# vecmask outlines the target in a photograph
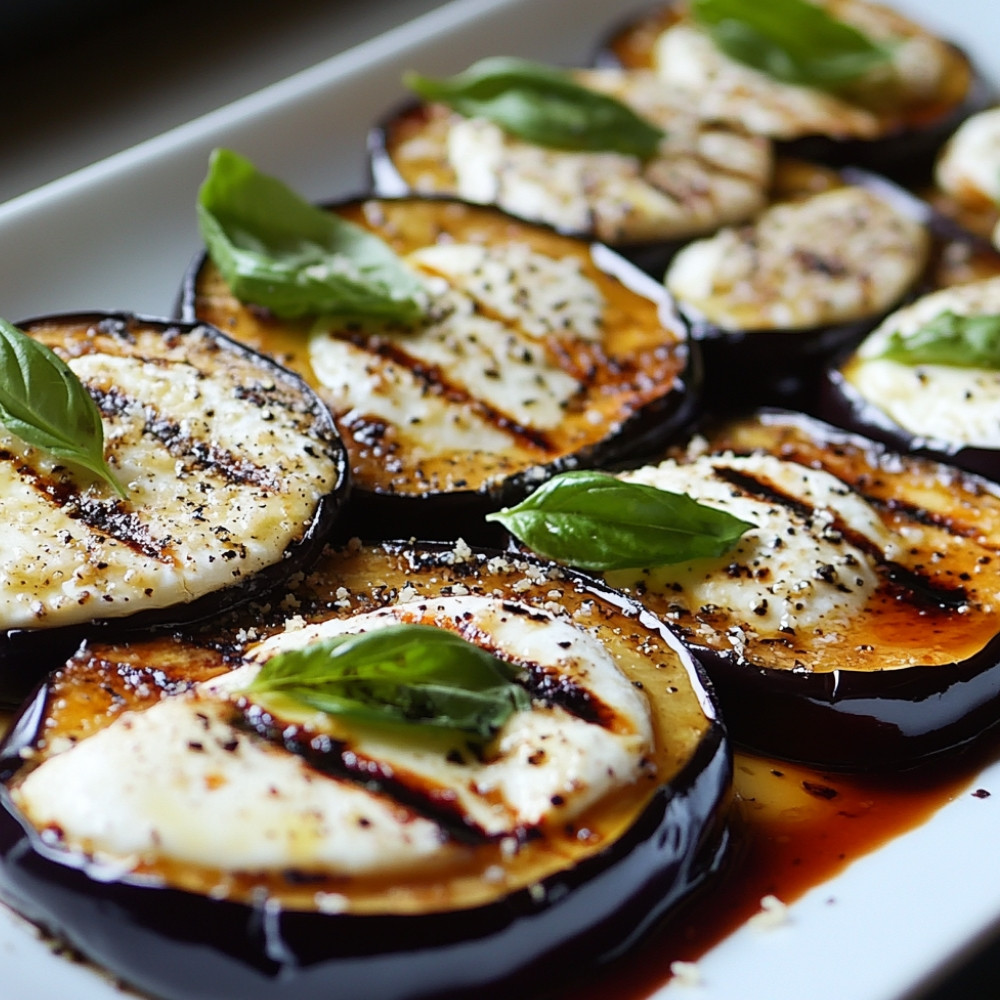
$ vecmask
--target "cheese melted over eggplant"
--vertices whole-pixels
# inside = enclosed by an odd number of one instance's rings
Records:
[[[324,560],[290,602],[308,610],[316,600],[325,609],[313,620],[296,615],[263,640],[249,642],[238,661],[175,639],[83,650],[49,681],[48,715],[11,786],[14,802],[50,845],[84,858],[98,877],[135,879],[150,885],[173,884],[220,898],[261,901],[262,893],[284,906],[340,912],[412,912],[478,904],[540,880],[616,842],[661,785],[683,772],[713,724],[714,711],[676,647],[619,607],[552,566],[505,556],[479,557],[464,547],[421,554],[386,546],[374,551],[355,545]],[[408,621],[450,629],[514,664],[531,696],[531,709],[515,712],[484,747],[444,733],[347,724],[276,694],[249,694],[244,687],[271,655],[328,636],[367,631]]]
[[[630,268],[606,249],[523,222],[490,208],[437,198],[366,201],[343,207],[342,215],[380,235],[425,282],[433,300],[426,322],[412,326],[358,322],[282,322],[235,301],[209,261],[201,269],[189,310],[300,372],[331,408],[349,452],[354,485],[374,492],[407,496],[496,489],[511,477],[599,446],[615,447],[622,428],[639,420],[648,409],[672,410],[681,396],[688,358],[685,333],[661,284]]]
[[[755,524],[728,555],[682,565],[608,572],[607,581],[638,596],[652,610],[681,631],[687,641],[765,667],[795,671],[888,670],[921,664],[954,663],[976,653],[996,635],[995,614],[1000,605],[1000,569],[995,558],[1000,537],[1000,498],[983,483],[966,479],[958,470],[879,453],[873,444],[846,439],[826,440],[824,425],[780,416],[726,426],[710,440],[696,439],[688,452],[627,474],[627,478],[691,495],[705,503],[731,512]]]
[[[918,279],[927,262],[930,240],[926,228],[868,188],[846,185],[799,200],[770,206],[754,223],[725,229],[712,237],[689,244],[675,256],[664,281],[675,298],[720,328],[749,330],[809,328],[879,315],[899,300]]]
[[[718,48],[707,33],[684,19],[666,28],[653,42],[652,61],[659,78],[682,92],[706,119],[738,124],[752,132],[782,141],[818,134],[838,139],[873,139],[898,126],[900,115],[913,106],[935,106],[950,89],[954,75],[966,76],[966,70],[948,45],[891,9],[861,0],[826,0],[820,4],[835,17],[857,27],[874,40],[888,43],[891,52],[889,63],[855,84],[849,100],[816,88],[786,83],[729,57]]]
[[[1000,315],[1000,277],[937,290],[896,311],[871,333],[842,370],[845,381],[859,393],[866,404],[886,414],[893,422],[912,435],[944,452],[964,447],[1000,448],[1000,372],[981,368],[930,364],[910,365],[880,357],[893,333],[908,337],[947,310],[963,316]]]
[[[605,70],[577,70],[580,83],[621,100],[666,132],[656,153],[646,160],[613,152],[566,151],[540,147],[512,136],[486,119],[462,117],[438,106],[423,109],[390,125],[389,152],[394,166],[412,190],[423,193],[447,192],[476,203],[495,204],[520,217],[546,223],[567,232],[588,234],[613,245],[681,238],[710,231],[723,224],[746,219],[763,205],[773,165],[769,145],[737,128],[709,122],[692,114],[686,96],[673,94],[649,73]]]
[[[1000,108],[994,108],[971,116],[962,123],[944,147],[935,167],[935,179],[941,188],[960,202],[973,208],[994,208],[1000,200]]]
[[[187,603],[203,595],[242,583],[264,568],[281,562],[310,528],[321,500],[336,489],[344,475],[338,441],[317,400],[297,381],[204,328],[185,332],[112,319],[98,324],[41,321],[30,328],[31,334],[62,354],[96,400],[103,416],[106,460],[129,494],[120,500],[110,486],[76,467],[72,469],[5,431],[0,432],[0,500],[4,513],[5,542],[0,553],[0,628],[51,628]]]

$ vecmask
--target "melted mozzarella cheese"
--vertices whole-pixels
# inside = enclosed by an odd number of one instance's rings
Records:
[[[728,512],[753,524],[731,551],[723,556],[645,570],[639,575],[629,569],[606,574],[612,585],[665,593],[691,611],[720,609],[745,629],[759,635],[773,635],[787,629],[833,627],[858,613],[879,583],[875,563],[864,547],[845,540],[847,529],[890,559],[897,550],[896,543],[874,510],[835,476],[769,455],[737,456],[704,455],[685,463],[669,461],[623,474],[622,478],[689,495],[707,505]],[[762,485],[764,495],[750,495],[735,479],[724,476],[727,469]]]
[[[442,393],[433,391],[408,367],[385,358],[375,358],[365,349],[318,329],[310,338],[310,362],[343,424],[350,427],[356,419],[378,419],[392,426],[396,437],[418,457],[480,451],[503,452],[510,446],[510,436],[481,416],[470,406],[458,405]]]
[[[47,494],[40,482],[60,479],[60,463],[9,434],[0,434],[0,448],[19,460],[3,463],[0,497],[4,512],[0,550],[0,622],[3,628],[60,626],[181,603],[229,585],[279,560],[314,516],[318,499],[333,489],[339,473],[326,448],[320,448],[299,416],[279,405],[248,403],[244,387],[225,371],[204,371],[193,364],[89,353],[69,361],[81,379],[101,393],[115,393],[116,409],[104,417],[106,455],[117,477],[127,486],[128,498],[120,504],[108,486],[73,473],[83,492],[65,497]],[[21,460],[39,479],[17,467]]]
[[[459,197],[476,202],[496,204],[515,214],[573,232],[592,232],[601,240],[613,243],[676,238],[704,232],[726,223],[745,219],[763,205],[773,163],[767,145],[743,132],[701,120],[649,74],[593,70],[579,73],[581,82],[623,100],[666,133],[656,153],[647,160],[612,152],[559,151],[518,140],[483,118],[456,119],[449,128],[446,156],[456,176]]]
[[[260,645],[253,657],[261,662],[280,651],[333,635],[352,634],[405,622],[451,627],[471,640],[488,635],[489,647],[517,662],[543,665],[566,684],[586,692],[614,718],[599,725],[575,716],[562,707],[535,702],[532,711],[516,713],[501,729],[494,752],[482,760],[454,761],[438,752],[369,731],[351,736],[351,750],[360,756],[389,763],[397,779],[423,787],[433,786],[454,797],[471,823],[491,835],[571,818],[621,784],[636,780],[653,742],[647,703],[620,672],[599,639],[548,613],[489,598],[470,595],[399,604],[344,620],[334,620],[280,634]],[[312,721],[322,731],[325,719],[317,715]]]
[[[793,203],[778,204],[764,212],[753,225],[724,229],[711,238],[689,244],[676,255],[664,280],[673,295],[720,327],[738,329],[774,329],[812,327],[876,315],[893,305],[917,279],[928,256],[929,238],[925,228],[870,190],[846,185]]]
[[[463,451],[505,451],[510,439],[500,425],[481,412],[483,404],[495,414],[522,427],[543,430],[557,426],[581,384],[551,360],[542,340],[551,336],[590,341],[600,336],[604,302],[600,291],[573,262],[556,260],[515,243],[493,248],[464,244],[428,247],[412,253],[406,260],[425,278],[435,298],[432,319],[422,327],[400,330],[388,328],[379,335],[380,344],[392,344],[388,357],[377,357],[320,327],[310,337],[310,361],[337,415],[372,415],[391,422],[401,438],[426,455],[441,455]],[[429,368],[440,385],[430,385],[417,372]]]
[[[438,826],[355,784],[321,775],[295,756],[233,727],[231,706],[215,697],[188,695],[169,697],[144,711],[126,713],[106,728],[46,762],[30,774],[16,792],[16,803],[39,830],[58,829],[65,843],[113,866],[160,858],[225,871],[251,871],[297,867],[358,874],[406,868],[443,850]]]
[[[666,83],[688,94],[693,106],[707,119],[740,123],[752,133],[785,140],[813,134],[871,139],[879,133],[878,119],[874,114],[827,93],[813,88],[784,83],[725,55],[705,32],[689,24],[676,24],[661,34],[655,43],[654,60],[657,72]]]
[[[569,820],[608,794],[648,773],[653,739],[649,707],[596,637],[566,620],[510,601],[468,595],[401,604],[345,620],[289,629],[258,645],[248,663],[187,693],[167,697],[144,711],[128,711],[97,733],[48,756],[15,790],[16,804],[41,831],[53,831],[65,846],[86,852],[111,865],[130,867],[143,860],[161,859],[228,872],[297,869],[317,873],[353,875],[413,870],[446,863],[459,849],[433,818],[398,803],[389,791],[321,772],[284,748],[248,731],[236,706],[245,706],[243,689],[270,655],[326,637],[414,621],[449,627],[553,676],[556,688],[577,687],[601,710],[600,722],[587,721],[554,704],[536,699],[530,709],[513,713],[483,756],[446,754],[438,741],[372,729],[336,730],[353,758],[379,762],[379,769],[433,803],[453,801],[462,821],[493,839]],[[333,722],[326,715],[302,708],[292,722],[307,733],[328,733]]]
[[[969,117],[962,123],[945,146],[935,166],[935,178],[940,188],[963,204],[976,208],[987,208],[1000,204],[1000,108],[994,108]]]
[[[443,243],[424,247],[408,255],[409,262],[421,270],[444,277],[450,286],[464,290],[479,306],[505,321],[514,323],[529,336],[541,339],[551,336],[571,336],[591,341],[600,340],[605,303],[597,287],[583,274],[580,262],[574,258],[557,259],[534,251],[522,244],[512,243],[500,250],[482,245]]]
[[[910,433],[945,451],[966,446],[1000,449],[1000,371],[933,364],[909,365],[879,357],[894,331],[907,338],[943,312],[950,311],[960,315],[1000,315],[1000,277],[934,291],[897,311],[867,337],[853,360],[844,369],[844,376],[868,404],[884,412],[898,425]]]
[[[840,138],[875,139],[884,129],[877,112],[817,88],[786,83],[727,56],[702,29],[684,21],[668,28],[655,41],[653,58],[657,73],[666,82],[684,92],[705,117],[739,124],[753,133],[785,141],[812,134]],[[856,88],[874,105],[883,102],[895,107],[934,100],[943,88],[953,57],[945,43],[888,7],[859,0],[827,0],[821,4],[835,18],[854,26],[875,41],[885,43],[888,55],[887,65],[877,68]]]

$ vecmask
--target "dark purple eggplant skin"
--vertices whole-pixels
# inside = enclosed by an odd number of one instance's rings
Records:
[[[711,649],[684,638],[712,681],[733,743],[751,752],[835,770],[888,771],[909,768],[975,741],[1000,722],[1000,620],[996,635],[973,656],[947,664],[910,666],[894,670],[809,672],[772,669],[741,660],[733,653]],[[876,441],[803,414],[765,408],[758,413],[765,421],[800,426],[816,446],[835,450],[846,445],[875,456],[894,454],[894,450]],[[982,480],[983,491],[995,492],[993,485]],[[711,435],[711,424],[701,429]],[[974,489],[976,476],[967,480]]]
[[[919,127],[900,128],[874,140],[846,140],[823,136],[812,136],[776,144],[776,149],[783,154],[834,166],[854,166],[863,167],[909,185],[925,184],[931,176],[936,159],[943,145],[965,119],[993,105],[998,99],[997,88],[972,64],[970,86],[964,99],[948,112]],[[953,44],[952,48],[969,62],[968,54]]]
[[[955,466],[995,482],[1000,482],[1000,450],[975,446],[965,446],[948,449],[937,448],[900,426],[880,408],[866,400],[844,377],[839,367],[831,366],[825,371],[818,396],[817,415],[830,423],[879,441],[895,451],[909,453]]]
[[[366,138],[368,180],[374,194],[383,197],[401,197],[418,193],[413,190],[399,171],[389,151],[388,142],[391,127],[399,118],[419,112],[419,101],[408,101],[397,105],[371,127]],[[649,276],[659,280],[672,258],[687,239],[616,242],[602,241]],[[579,230],[562,227],[555,227],[561,234],[576,238],[597,241],[598,237],[593,230]],[[453,195],[455,192],[435,192],[442,195]],[[526,220],[536,224],[538,220]]]
[[[222,331],[199,322],[182,322],[124,312],[82,312],[35,317],[17,324],[24,331],[39,323],[98,324],[124,338],[135,328],[162,330],[164,336],[182,336],[192,331],[209,329],[226,349],[255,360],[267,368],[276,381],[290,384],[307,401],[318,431],[338,468],[338,478],[333,490],[318,500],[311,523],[296,542],[288,548],[282,561],[243,578],[241,582],[183,604],[137,612],[127,616],[95,620],[78,625],[48,628],[0,630],[0,704],[18,705],[46,672],[61,666],[86,637],[108,641],[114,636],[129,636],[152,631],[168,631],[201,623],[261,597],[280,586],[290,573],[307,569],[322,553],[348,500],[350,484],[346,451],[328,410],[306,383],[271,360],[225,335]]]
[[[704,369],[704,404],[707,409],[724,414],[766,406],[814,411],[819,388],[831,359],[857,345],[899,302],[878,313],[848,321],[803,328],[744,330],[721,327],[678,302],[678,311],[688,325],[691,340],[701,347]],[[882,175],[852,166],[837,172],[843,184],[867,188],[890,202],[898,211],[927,228],[931,239],[930,262],[939,257],[946,242],[959,236],[957,227],[927,204]],[[904,301],[928,284],[926,272],[900,301]]]
[[[42,685],[23,707],[0,748],[0,898],[40,928],[139,989],[164,1000],[358,1000],[474,1000],[502,1000],[521,993],[534,996],[617,960],[661,924],[668,912],[704,885],[727,861],[731,838],[728,804],[733,762],[725,727],[717,714],[686,767],[665,787],[661,787],[625,834],[603,851],[529,889],[519,890],[491,904],[453,912],[366,916],[288,911],[276,912],[187,892],[92,877],[85,861],[70,862],[66,854],[47,845],[13,805],[6,783],[24,762],[20,751],[34,743],[45,711],[46,689]],[[704,697],[715,704],[710,681],[669,630],[638,605],[587,576],[567,571],[588,593],[634,613],[647,629],[661,634],[685,661]],[[419,544],[431,559],[446,557],[450,547]],[[410,550],[410,542],[386,544],[386,549]]]
[[[703,400],[705,409],[718,414],[729,414],[765,406],[784,407],[790,409],[812,409],[818,387],[830,359],[845,348],[859,343],[886,313],[847,323],[802,329],[760,330],[749,331],[725,329],[687,311],[681,305],[680,312],[688,324],[692,341],[701,348],[704,370]]]
[[[702,647],[690,646],[712,679],[733,743],[767,756],[846,771],[887,771],[910,768],[978,739],[1000,720],[1000,634],[978,653],[962,662],[875,672],[840,670],[827,673],[800,673],[763,668]]]
[[[649,934],[666,912],[720,866],[729,837],[724,830],[698,844],[690,841],[689,823],[713,809],[727,783],[728,756],[721,740],[695,761],[699,773],[674,793],[660,792],[628,834],[606,852],[542,883],[544,899],[522,890],[497,903],[467,911],[406,916],[344,916],[285,911],[276,915],[236,903],[214,900],[180,891],[98,881],[83,868],[69,867],[20,822],[6,792],[0,793],[0,896],[18,912],[138,988],[168,1000],[218,1000],[223,996],[252,1000],[413,1000],[420,997],[510,997],[514,992],[552,988],[577,970],[605,965]]]
[[[907,185],[926,183],[931,176],[935,160],[943,144],[966,118],[995,104],[1000,96],[992,82],[971,59],[966,51],[954,43],[948,43],[970,68],[970,83],[963,98],[942,113],[916,125],[899,125],[874,140],[844,139],[820,134],[805,136],[796,139],[775,141],[775,154],[836,167],[855,166],[877,172]],[[647,15],[675,4],[678,0],[667,0],[646,7],[615,22],[594,50],[589,63],[595,67],[624,68],[622,63],[611,42]]]

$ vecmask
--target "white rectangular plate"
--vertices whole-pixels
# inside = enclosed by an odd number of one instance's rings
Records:
[[[186,265],[200,247],[194,212],[195,195],[213,146],[230,146],[318,201],[361,192],[365,187],[364,140],[369,125],[405,97],[399,77],[405,67],[432,73],[456,72],[483,55],[515,54],[567,63],[587,61],[599,36],[633,7],[604,0],[458,0],[298,75],[178,129],[0,206],[0,315],[15,322],[50,312],[101,309],[170,315]],[[669,985],[657,997],[700,1000],[902,1000],[1000,923],[1000,866],[996,859],[1000,817],[1000,765],[977,776],[974,786],[995,792],[988,798],[961,795],[920,827],[877,850],[793,904],[785,924],[764,933],[746,926],[718,945],[699,964],[700,986]],[[78,1000],[120,1000],[122,993],[88,967],[56,957],[22,922],[0,906],[0,991],[6,1000],[56,996]],[[896,0],[897,6],[968,48],[991,76],[1000,72],[1000,5],[989,0]]]

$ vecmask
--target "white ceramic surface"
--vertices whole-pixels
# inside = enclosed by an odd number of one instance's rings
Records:
[[[405,96],[399,81],[403,68],[453,73],[480,56],[502,52],[566,62],[586,59],[600,33],[634,5],[610,0],[459,0],[225,108],[0,206],[0,315],[13,321],[60,310],[121,309],[162,315],[171,312],[183,270],[199,246],[193,201],[212,147],[230,145],[316,200],[359,192],[364,182],[364,136],[370,123]],[[783,925],[764,932],[745,926],[700,961],[700,985],[672,984],[660,992],[664,1000],[902,1000],[1000,922],[1000,866],[995,859],[1000,832],[1000,765],[979,775],[973,786],[993,792],[987,799],[964,792],[923,825],[857,862],[795,903]],[[75,1000],[120,1000],[123,994],[91,969],[56,956],[18,919],[0,906],[0,996],[8,1000],[57,997]],[[1000,77],[1000,5],[993,0],[897,0],[897,5],[968,47],[990,75]]]

